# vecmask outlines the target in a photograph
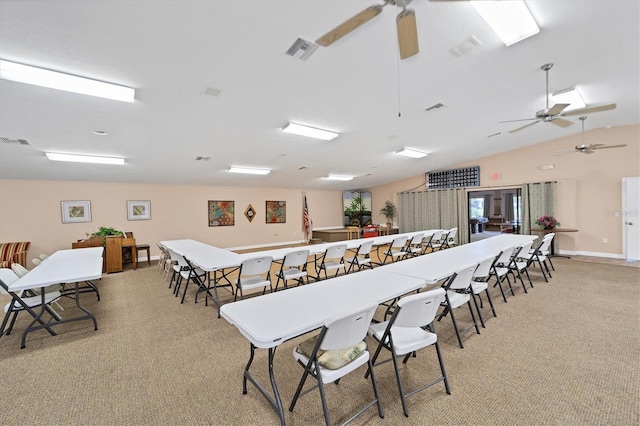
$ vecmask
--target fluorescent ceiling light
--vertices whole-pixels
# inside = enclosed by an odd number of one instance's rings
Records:
[[[349,181],[353,179],[354,178],[353,176],[341,175],[330,175],[326,177],[323,179],[328,180],[345,181]]]
[[[230,167],[227,171],[231,173],[251,174],[258,175],[264,175],[269,174],[271,170],[267,169],[246,168],[242,167]]]
[[[11,62],[0,59],[0,78],[13,81],[60,90],[109,99],[132,103],[134,102],[135,90],[131,88],[62,73],[34,67]]]
[[[552,94],[552,98],[555,104],[570,104],[564,111],[565,112],[571,110],[584,108],[586,105],[582,97],[578,91],[574,88],[570,88],[559,91]]]
[[[288,133],[314,138],[322,140],[331,140],[339,136],[339,133],[334,132],[315,128],[293,123],[288,123],[282,130],[283,132]]]
[[[86,163],[103,164],[120,165],[124,165],[125,161],[123,158],[110,157],[90,156],[85,155],[65,154],[45,152],[48,159],[54,161],[77,162]]]
[[[540,31],[538,26],[523,0],[497,1],[484,1],[471,1],[471,4],[480,15],[504,43],[509,46],[536,34]]]
[[[429,154],[428,153],[421,151],[409,148],[404,148],[404,149],[394,152],[398,155],[400,155],[412,158],[421,158],[425,157]]]

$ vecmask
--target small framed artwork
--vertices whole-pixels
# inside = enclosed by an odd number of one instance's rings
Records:
[[[248,221],[251,222],[255,218],[256,212],[254,208],[253,208],[251,204],[249,204],[247,208],[245,210],[244,214]]]
[[[90,201],[61,201],[62,219],[62,223],[72,223],[91,222],[91,210]]]
[[[266,223],[286,223],[286,201],[266,201]]]
[[[227,226],[234,226],[235,222],[234,201],[210,201],[208,203],[208,221],[210,227]]]
[[[127,212],[128,220],[150,220],[150,201],[127,201]]]

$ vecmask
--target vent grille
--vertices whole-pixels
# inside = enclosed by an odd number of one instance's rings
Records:
[[[28,140],[24,139],[13,139],[5,137],[0,137],[0,141],[3,143],[10,144],[17,144],[30,146],[31,144]]]
[[[441,103],[438,103],[434,105],[425,109],[427,111],[432,111],[438,109],[439,109],[445,106],[445,105]]]
[[[304,39],[298,38],[291,46],[286,52],[287,55],[297,58],[303,61],[305,61],[317,50],[318,46],[314,43]]]
[[[202,156],[198,156],[194,159],[197,161],[206,161],[210,160],[210,157]]]

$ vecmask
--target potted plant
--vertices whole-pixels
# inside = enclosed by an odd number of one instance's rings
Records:
[[[382,209],[380,210],[380,214],[384,215],[387,221],[387,226],[390,230],[393,220],[397,213],[397,209],[393,202],[389,200],[387,200],[384,205]]]

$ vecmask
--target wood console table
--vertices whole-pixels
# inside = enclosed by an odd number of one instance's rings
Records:
[[[105,238],[101,237],[94,237],[76,242],[71,244],[73,249],[79,248],[96,247],[105,246],[103,268],[103,272],[110,273],[123,271],[123,248],[131,248],[131,259],[135,270],[137,267],[137,254],[135,238],[127,238],[119,236],[107,236],[105,245]]]

